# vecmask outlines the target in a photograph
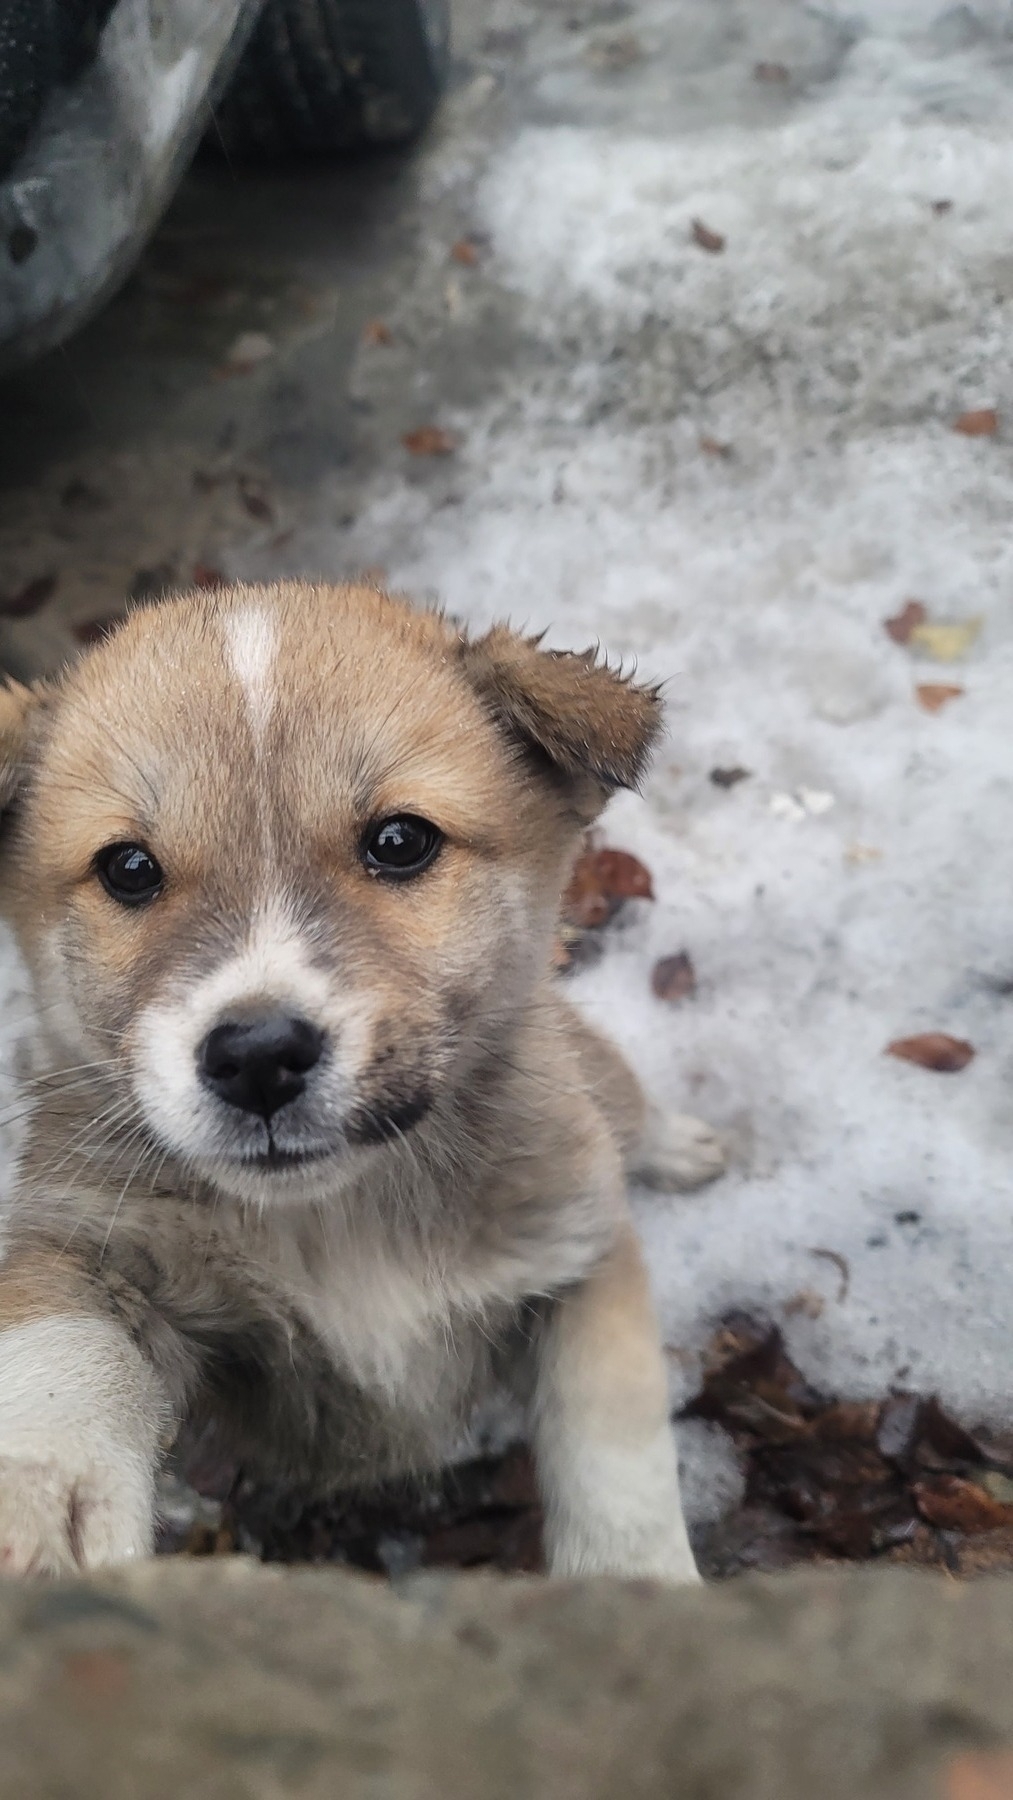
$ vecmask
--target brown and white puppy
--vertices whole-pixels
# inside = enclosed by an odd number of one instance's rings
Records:
[[[659,699],[584,655],[551,654],[501,628],[477,640],[372,588],[288,585],[182,598],[136,615],[50,689],[0,693],[0,893],[36,982],[44,1060],[16,1190],[6,1201],[0,1278],[0,1566],[11,1572],[85,1568],[149,1550],[158,1460],[181,1427],[213,1415],[248,1461],[321,1491],[438,1466],[479,1402],[504,1385],[527,1406],[546,1505],[550,1568],[694,1578],[679,1500],[662,1353],[624,1189],[629,1168],[669,1186],[693,1186],[720,1171],[721,1149],[703,1125],[648,1114],[630,1071],[555,990],[549,972],[559,900],[581,832],[615,788],[636,783],[659,727]]]

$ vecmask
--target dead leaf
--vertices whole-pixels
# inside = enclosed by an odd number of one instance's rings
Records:
[[[846,1258],[840,1253],[828,1248],[820,1247],[815,1247],[810,1250],[809,1254],[818,1259],[830,1262],[838,1271],[841,1277],[841,1283],[836,1297],[839,1304],[847,1297],[850,1285],[850,1266]]]
[[[61,504],[71,510],[83,512],[92,512],[100,510],[109,505],[106,496],[87,482],[79,478],[75,478],[66,485],[60,495]]]
[[[975,1049],[968,1041],[957,1039],[943,1032],[929,1032],[892,1041],[886,1048],[887,1054],[937,1072],[959,1072],[967,1066],[975,1055]]]
[[[455,263],[467,267],[474,267],[478,265],[481,259],[481,249],[477,241],[470,237],[462,237],[451,246],[450,257]]]
[[[804,1317],[813,1320],[820,1318],[825,1310],[825,1298],[813,1289],[804,1289],[799,1291],[784,1302],[783,1311],[787,1317]]]
[[[724,236],[708,227],[701,219],[695,217],[691,224],[691,234],[693,242],[699,247],[710,254],[718,254],[724,251],[726,244],[726,240]]]
[[[982,408],[967,411],[960,415],[954,423],[953,429],[962,435],[969,437],[991,437],[997,435],[999,428],[999,414],[994,408]]]
[[[844,853],[845,862],[853,866],[860,866],[880,860],[882,856],[882,850],[878,847],[860,843],[856,843],[847,847]]]
[[[247,513],[256,520],[269,523],[274,517],[274,507],[262,487],[247,477],[240,476],[237,484],[240,500]]]
[[[658,999],[671,1003],[675,1003],[692,996],[696,990],[696,977],[692,960],[685,951],[661,959],[655,964],[651,978],[651,990]]]
[[[918,684],[915,689],[916,700],[923,709],[931,713],[937,713],[951,700],[961,696],[966,692],[962,686],[951,684],[930,684]]]
[[[369,347],[390,346],[394,341],[394,334],[386,323],[381,318],[373,318],[367,322],[363,329],[362,336],[362,343]]]
[[[622,850],[591,848],[578,857],[563,897],[562,910],[565,921],[579,930],[595,929],[607,923],[615,914],[624,900],[631,898],[654,899],[653,887],[649,871],[637,858]]]
[[[728,460],[734,455],[733,447],[730,443],[720,441],[708,435],[702,435],[699,440],[699,448],[703,454],[710,456]]]
[[[51,598],[58,584],[58,576],[54,573],[47,573],[31,579],[12,595],[0,597],[0,614],[8,618],[23,618],[33,616]]]
[[[405,449],[415,456],[444,456],[452,454],[458,446],[459,440],[454,434],[435,426],[423,426],[404,434],[401,441]]]
[[[913,649],[922,651],[936,661],[951,662],[961,659],[978,636],[983,622],[980,617],[973,617],[966,620],[934,623],[922,622],[915,624],[910,633],[909,641]]]
[[[594,67],[603,72],[620,72],[643,60],[645,53],[642,43],[632,32],[592,40],[586,51],[587,60]]]
[[[877,1448],[882,1456],[889,1461],[904,1464],[910,1462],[923,1426],[923,1403],[920,1396],[906,1392],[899,1392],[889,1396],[882,1406],[876,1433]]]
[[[115,1650],[95,1648],[66,1653],[62,1659],[64,1676],[76,1701],[92,1707],[96,1704],[103,1706],[120,1699],[130,1686],[131,1670],[127,1657]]]
[[[1013,1479],[996,1470],[986,1470],[982,1475],[980,1484],[991,1499],[1010,1509],[1013,1515]]]
[[[191,578],[194,586],[202,591],[214,591],[226,586],[225,575],[217,568],[200,562],[194,565]]]
[[[262,362],[274,354],[275,346],[273,341],[265,332],[249,331],[239,335],[229,348],[220,372],[227,376],[242,375],[250,372]]]
[[[908,599],[899,613],[884,621],[884,628],[892,640],[899,645],[906,645],[910,640],[913,630],[924,623],[928,617],[927,609],[922,602],[914,599]]]
[[[708,778],[712,784],[721,789],[730,789],[742,781],[750,778],[752,772],[742,766],[730,766],[728,767],[716,767],[710,770]]]
[[[760,82],[774,84],[784,84],[790,79],[790,69],[782,63],[769,61],[761,61],[754,66],[753,73],[754,79]]]
[[[972,1533],[994,1529],[1013,1523],[1013,1510],[992,1498],[984,1489],[975,1483],[954,1475],[942,1474],[932,1480],[915,1483],[912,1490],[920,1513],[930,1523],[941,1529],[952,1529]]]
[[[948,1764],[945,1773],[945,1800],[1013,1800],[1013,1751],[998,1751],[967,1752],[956,1757]]]

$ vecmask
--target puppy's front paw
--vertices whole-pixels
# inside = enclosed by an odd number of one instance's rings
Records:
[[[52,1461],[29,1461],[0,1457],[0,1576],[57,1575],[124,1561],[150,1552],[152,1544],[152,1507],[139,1490],[135,1470],[117,1471],[115,1466],[79,1472]]]
[[[717,1133],[703,1121],[687,1115],[665,1113],[652,1109],[639,1149],[634,1159],[632,1172],[644,1185],[663,1192],[690,1191],[711,1182],[724,1172],[727,1162],[725,1147]]]

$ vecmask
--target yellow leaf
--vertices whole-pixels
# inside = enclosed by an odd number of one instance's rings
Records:
[[[924,622],[916,624],[911,631],[909,642],[911,648],[941,662],[955,662],[962,658],[979,635],[983,622],[980,616],[961,621],[936,623]]]

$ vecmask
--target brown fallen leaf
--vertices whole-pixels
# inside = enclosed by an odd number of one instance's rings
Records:
[[[982,408],[967,411],[960,415],[954,423],[953,429],[959,434],[969,437],[991,437],[997,435],[999,428],[999,415],[995,408]]]
[[[1013,1800],[1013,1751],[1005,1750],[965,1752],[952,1760],[946,1767],[944,1800]]]
[[[67,483],[60,495],[61,504],[72,511],[91,512],[101,510],[109,504],[105,495],[83,479],[76,478]]]
[[[403,434],[401,441],[405,449],[414,456],[443,456],[452,454],[458,446],[459,439],[453,434],[441,428],[433,426],[424,426]]]
[[[760,61],[754,66],[753,73],[754,79],[760,82],[772,84],[784,84],[790,79],[790,70],[784,63],[769,61]]]
[[[886,1054],[936,1072],[959,1072],[967,1066],[976,1054],[973,1045],[942,1032],[929,1032],[892,1041],[886,1048]]]
[[[55,573],[47,573],[31,579],[12,595],[0,596],[0,614],[9,618],[23,618],[32,616],[51,598],[57,586],[58,578]]]
[[[642,43],[633,33],[622,33],[593,40],[586,49],[586,58],[592,66],[602,72],[613,73],[620,72],[643,60],[645,53]]]
[[[727,460],[731,458],[734,452],[731,443],[721,441],[707,435],[702,435],[699,440],[699,448],[703,454]]]
[[[217,373],[225,377],[247,374],[275,353],[275,343],[265,332],[249,331],[240,334],[230,346],[223,364]]]
[[[629,853],[614,849],[590,848],[577,859],[563,899],[562,908],[564,921],[579,930],[595,929],[609,922],[626,898],[654,899],[651,875],[644,865]]]
[[[718,254],[724,251],[726,244],[725,236],[708,227],[701,219],[695,217],[691,224],[691,236],[694,243],[703,250],[711,254]]]
[[[965,694],[965,690],[961,685],[928,683],[929,684],[918,684],[915,689],[916,700],[923,709],[931,713],[937,713],[950,701]]]
[[[985,1490],[974,1482],[949,1474],[940,1474],[932,1479],[915,1483],[912,1490],[920,1514],[931,1524],[942,1529],[952,1529],[972,1533],[994,1529],[1010,1524],[1013,1519],[1013,1509],[992,1498]]]
[[[825,1298],[814,1289],[801,1289],[783,1303],[783,1310],[786,1317],[803,1317],[813,1320],[820,1318],[825,1310]]]
[[[481,250],[479,244],[471,237],[462,237],[452,245],[449,253],[451,260],[462,266],[469,267],[474,267],[478,265],[481,259]]]
[[[381,318],[374,318],[366,322],[361,336],[363,344],[369,347],[390,346],[394,341],[394,334],[386,323]]]
[[[909,640],[912,650],[919,651],[937,661],[952,662],[961,660],[980,633],[983,621],[979,615],[957,621],[925,622],[916,623],[911,630]]]
[[[194,586],[199,589],[206,591],[212,591],[222,588],[227,584],[222,571],[213,566],[199,562],[194,565],[191,578]]]
[[[680,952],[659,960],[652,971],[651,986],[653,994],[661,1000],[671,1003],[675,1003],[692,996],[696,990],[696,978],[694,966],[688,953]]]
[[[750,778],[752,772],[742,766],[730,766],[728,767],[716,767],[710,770],[708,778],[712,784],[721,789],[730,789],[742,781]]]
[[[892,640],[899,645],[906,645],[910,640],[913,630],[918,626],[924,624],[928,617],[927,610],[923,603],[915,599],[908,599],[898,614],[884,620],[884,628]]]
[[[850,1266],[847,1259],[840,1253],[832,1249],[824,1247],[812,1247],[809,1254],[818,1259],[829,1262],[838,1270],[841,1280],[837,1296],[838,1303],[843,1302],[849,1291],[851,1275]]]
[[[922,1429],[924,1404],[920,1396],[909,1392],[898,1392],[890,1395],[882,1405],[876,1431],[876,1447],[885,1460],[906,1465],[913,1455]]]
[[[256,483],[247,477],[240,477],[237,486],[240,500],[246,512],[256,520],[270,523],[274,517],[274,507],[264,490]]]
[[[75,1701],[92,1709],[97,1705],[103,1707],[122,1699],[131,1685],[132,1671],[130,1660],[120,1651],[104,1648],[75,1650],[65,1654],[62,1660],[63,1676]]]

